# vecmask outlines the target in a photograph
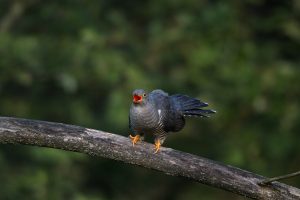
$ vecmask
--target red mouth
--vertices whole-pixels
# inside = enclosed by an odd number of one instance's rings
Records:
[[[138,95],[133,95],[133,102],[136,103],[140,103],[142,100],[142,96]]]

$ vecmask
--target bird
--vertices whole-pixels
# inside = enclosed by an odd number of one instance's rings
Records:
[[[200,100],[187,95],[179,94],[170,95],[161,89],[156,89],[148,93],[143,89],[135,89],[132,93],[132,102],[129,113],[129,128],[132,134],[129,135],[133,146],[138,142],[144,140],[145,133],[154,135],[154,149],[156,154],[159,151],[161,146],[170,133],[182,130],[185,125],[185,117],[208,117],[217,111],[209,109],[202,109],[208,106],[208,103],[203,102]]]

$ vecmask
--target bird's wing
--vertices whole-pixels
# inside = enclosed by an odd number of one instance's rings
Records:
[[[153,90],[150,94],[156,96],[154,95],[163,96],[169,96],[167,95],[169,94],[164,91],[160,89],[155,89],[157,90]]]
[[[175,106],[177,106],[172,103],[172,101],[169,95],[165,92],[161,90],[154,90],[151,94],[151,101],[155,103],[155,108],[157,109],[158,115],[160,119],[160,123],[161,123],[165,132],[170,132],[170,131],[174,132],[178,131],[182,129],[185,123],[185,121],[182,115]]]
[[[216,112],[216,111],[208,109],[203,109],[203,108],[208,106],[208,104],[199,100],[200,99],[193,98],[186,95],[178,94],[170,96],[171,100],[172,101],[175,108],[177,110],[184,116],[192,116],[205,117],[209,117],[209,114],[212,114]]]
[[[133,133],[132,124],[131,126],[131,122],[130,113],[128,117],[129,123],[129,128],[132,133]]]

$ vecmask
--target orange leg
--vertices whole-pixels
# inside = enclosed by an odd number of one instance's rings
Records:
[[[134,136],[130,135],[129,136],[132,141],[132,145],[134,146],[137,142],[141,140],[141,136],[139,135]]]
[[[159,150],[161,146],[161,144],[160,140],[155,140],[155,152],[156,154]]]

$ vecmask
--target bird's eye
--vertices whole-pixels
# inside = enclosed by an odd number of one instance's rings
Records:
[[[145,92],[143,95],[143,97],[146,97],[147,96]]]

